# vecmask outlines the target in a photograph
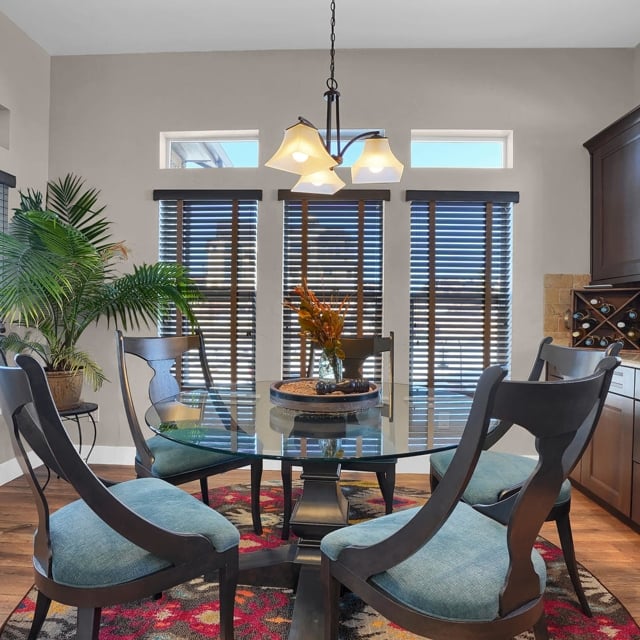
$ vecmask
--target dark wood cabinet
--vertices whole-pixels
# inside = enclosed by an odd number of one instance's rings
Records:
[[[622,365],[614,373],[608,397],[593,437],[579,464],[571,475],[572,480],[613,511],[622,516],[627,521],[632,520],[640,526],[640,461],[633,460],[640,451],[640,441],[637,436],[640,431],[640,382],[640,370]]]
[[[633,433],[634,399],[610,393],[591,442],[581,460],[580,482],[586,489],[603,500],[611,507],[625,516],[630,517],[632,462],[630,455]]]
[[[616,284],[640,282],[640,106],[618,120],[584,143],[591,156],[591,276],[593,284]]]

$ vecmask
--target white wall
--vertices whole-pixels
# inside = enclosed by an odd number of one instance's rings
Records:
[[[406,189],[466,189],[519,190],[522,199],[515,212],[514,251],[513,375],[525,376],[542,332],[542,279],[544,273],[582,273],[589,270],[589,157],[582,143],[635,105],[638,98],[633,85],[637,53],[632,49],[618,50],[458,50],[338,51],[336,64],[342,99],[342,123],[345,128],[385,128],[397,156],[408,166],[410,128],[514,129],[514,169],[497,171],[406,170],[401,185],[391,185],[392,199],[385,211],[385,329],[396,331],[398,378],[406,378],[408,333],[409,207],[402,197]],[[157,205],[151,198],[153,188],[263,188],[259,222],[258,378],[279,376],[280,347],[282,211],[275,192],[293,185],[293,176],[265,168],[179,172],[159,169],[158,135],[161,130],[260,129],[261,165],[278,146],[284,129],[301,114],[322,127],[328,58],[325,51],[297,51],[61,57],[52,59],[51,104],[50,177],[73,171],[85,177],[90,185],[101,188],[108,215],[115,221],[115,237],[129,242],[134,262],[157,260]],[[83,343],[94,352],[111,380],[96,396],[87,390],[84,397],[100,403],[99,445],[131,445],[117,385],[112,328],[101,327],[89,330]],[[515,450],[530,452],[529,443],[518,437],[508,445]],[[136,394],[142,399],[146,380],[140,380]]]
[[[16,176],[19,186],[29,186],[43,189],[48,177],[50,74],[50,57],[0,12],[0,105],[9,110],[9,146],[0,144],[0,170]],[[0,420],[0,462],[13,457],[10,441],[2,420]],[[9,189],[9,208],[15,207],[18,203],[18,189]]]

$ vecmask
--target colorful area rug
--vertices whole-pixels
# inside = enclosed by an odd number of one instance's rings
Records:
[[[195,580],[170,590],[159,601],[151,599],[103,610],[100,640],[190,640],[219,637],[217,585]],[[537,543],[547,562],[549,575],[545,607],[551,638],[561,640],[640,640],[640,629],[619,601],[585,568],[579,569],[594,616],[590,619],[582,614],[565,571],[560,549],[542,539]],[[236,602],[236,637],[240,640],[278,640],[287,638],[294,594],[286,589],[242,586],[238,588]],[[252,532],[248,488],[241,484],[211,491],[210,504],[228,517],[242,532],[241,552],[280,545],[282,500],[279,482],[264,483],[261,502],[264,534],[258,537]],[[351,594],[342,600],[340,639],[345,640],[411,640],[418,637],[388,622]],[[350,500],[352,522],[384,514],[384,504],[376,485],[368,482],[355,482],[343,487]],[[75,609],[54,602],[39,638],[43,640],[72,640],[75,636]],[[23,640],[27,638],[34,608],[35,594],[33,589],[18,606],[1,630],[0,640]],[[400,488],[396,492],[396,510],[423,503],[427,493]],[[517,640],[532,640],[533,633],[517,635]]]

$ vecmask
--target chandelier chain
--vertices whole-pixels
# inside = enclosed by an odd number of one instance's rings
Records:
[[[330,40],[330,77],[328,78],[326,83],[328,88],[333,91],[337,90],[338,84],[334,77],[335,73],[335,0],[331,0],[330,6],[331,12],[331,16],[330,25],[331,29]]]

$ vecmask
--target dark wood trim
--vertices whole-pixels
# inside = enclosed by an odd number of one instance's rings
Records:
[[[473,201],[496,202],[507,202],[518,203],[520,199],[520,192],[512,191],[450,191],[428,190],[406,190],[405,195],[405,201],[460,201],[464,202]]]
[[[370,200],[379,201],[391,201],[390,190],[380,189],[345,189],[333,195],[317,194],[306,194],[293,192],[290,190],[282,189],[278,191],[278,200],[291,201],[317,200],[340,201]]]
[[[230,302],[230,372],[231,382],[234,388],[238,381],[238,370],[237,366],[238,350],[238,269],[239,253],[238,249],[239,241],[239,204],[237,199],[234,199],[232,205],[231,245]]]
[[[242,200],[262,200],[262,190],[250,190],[246,189],[228,190],[185,189],[171,189],[167,190],[159,189],[153,191],[153,201],[168,200],[227,200],[231,199]]]
[[[491,320],[492,298],[492,267],[493,245],[492,237],[493,221],[493,204],[490,200],[486,205],[485,228],[485,262],[484,291],[483,346],[483,368],[487,368],[491,363],[491,346],[492,342],[491,329],[492,324]]]
[[[429,236],[428,240],[429,244],[429,261],[428,265],[429,273],[429,280],[428,284],[429,292],[428,305],[427,368],[427,385],[431,388],[435,386],[435,359],[436,337],[436,285],[437,281],[436,262],[435,258],[437,249],[436,214],[437,210],[435,200],[429,201]]]
[[[7,187],[14,188],[16,187],[16,178],[15,176],[4,171],[0,170],[0,185],[6,185]]]

